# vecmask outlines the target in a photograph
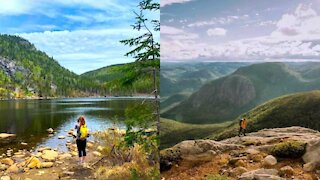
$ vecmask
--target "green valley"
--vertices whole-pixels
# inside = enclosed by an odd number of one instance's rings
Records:
[[[199,124],[204,123],[217,123],[231,120],[243,113],[268,100],[284,95],[292,93],[313,90],[320,88],[320,79],[316,72],[320,72],[319,66],[312,65],[308,65],[309,63],[299,64],[305,66],[298,66],[294,63],[290,64],[280,63],[259,63],[240,68],[230,75],[212,81],[204,85],[196,92],[192,94],[189,98],[178,105],[163,113],[162,112],[162,117],[176,120],[184,122]],[[311,72],[311,67],[313,67]]]

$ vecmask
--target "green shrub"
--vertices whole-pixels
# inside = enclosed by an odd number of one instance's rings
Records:
[[[297,141],[289,141],[285,142],[279,143],[275,145],[274,146],[271,151],[272,154],[278,157],[289,158],[298,158],[302,156],[305,153],[306,143]]]
[[[229,180],[229,178],[225,176],[214,174],[216,175],[209,175],[204,179],[207,180]]]

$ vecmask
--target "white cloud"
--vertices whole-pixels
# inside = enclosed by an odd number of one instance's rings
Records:
[[[34,7],[37,7],[37,5],[33,2],[32,1],[28,3],[27,3],[23,0],[0,0],[0,16],[1,14],[6,15],[11,15],[24,14],[28,14],[28,12],[32,11]]]
[[[276,21],[268,20],[266,21],[262,21],[257,24],[260,26],[264,26],[275,25],[278,23]]]
[[[101,29],[99,30],[87,30],[65,31],[51,31],[28,33],[16,34],[27,39],[34,44],[39,50],[44,51],[50,56],[56,59],[60,64],[77,73],[82,73],[86,71],[95,69],[112,64],[123,63],[133,61],[133,59],[123,56],[129,49],[129,48],[120,43],[120,40],[129,38],[135,36],[137,32],[135,32],[130,29]],[[86,63],[89,61],[93,63]]]
[[[199,21],[191,23],[186,26],[190,27],[201,27],[215,25],[223,25],[230,24],[236,22],[240,20],[245,20],[249,18],[249,15],[245,15],[247,14],[240,16],[236,16],[218,17],[214,17],[210,20]]]
[[[188,2],[193,0],[161,0],[160,3],[161,8],[162,7],[176,3],[183,3]]]
[[[225,61],[232,60],[262,60],[266,61],[275,60],[302,59],[307,60],[320,60],[320,26],[316,26],[320,23],[320,17],[311,5],[304,5],[300,4],[293,13],[284,14],[276,23],[276,29],[268,35],[264,36],[234,41],[230,41],[226,43],[213,45],[209,43],[201,43],[196,39],[189,43],[185,43],[185,41],[179,41],[172,38],[161,41],[163,47],[162,56],[162,60],[189,60],[202,58],[204,59]],[[207,34],[216,35],[218,31],[222,36],[223,30],[219,31],[213,29]]]
[[[227,32],[227,30],[223,28],[214,28],[212,29],[208,29],[207,31],[207,35],[210,36],[225,36]]]
[[[130,1],[125,2],[127,3],[122,3],[118,0],[95,1],[93,0],[57,0],[53,1],[49,0],[28,0],[27,2],[24,0],[0,0],[0,15],[10,15],[33,14],[42,14],[51,17],[59,15],[59,12],[55,10],[55,7],[89,7],[105,11],[112,12],[116,11],[119,12],[128,12],[129,9],[133,9],[137,4]]]
[[[161,27],[161,34],[163,34],[167,35],[167,34],[171,35],[175,35],[184,33],[186,33],[182,30],[174,27],[163,25]]]

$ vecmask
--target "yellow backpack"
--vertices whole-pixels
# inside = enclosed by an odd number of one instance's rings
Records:
[[[80,125],[80,139],[86,139],[88,135],[88,129],[86,125],[82,125],[81,127]]]

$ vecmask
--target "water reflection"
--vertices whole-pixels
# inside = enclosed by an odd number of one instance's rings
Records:
[[[22,142],[26,142],[29,144],[27,148],[37,145],[46,145],[63,150],[65,150],[64,141],[58,139],[57,136],[64,135],[68,139],[66,131],[74,127],[78,116],[82,115],[86,116],[89,128],[93,131],[107,128],[113,126],[113,124],[125,128],[122,120],[124,119],[124,109],[134,103],[143,101],[143,98],[75,98],[73,99],[38,100],[26,100],[4,101],[0,101],[0,132],[3,132],[17,134],[17,138],[12,143],[4,142],[1,143],[0,152],[1,153],[6,149],[10,147],[17,148],[22,148],[20,144]],[[48,137],[46,130],[51,127],[58,132],[52,137]]]

